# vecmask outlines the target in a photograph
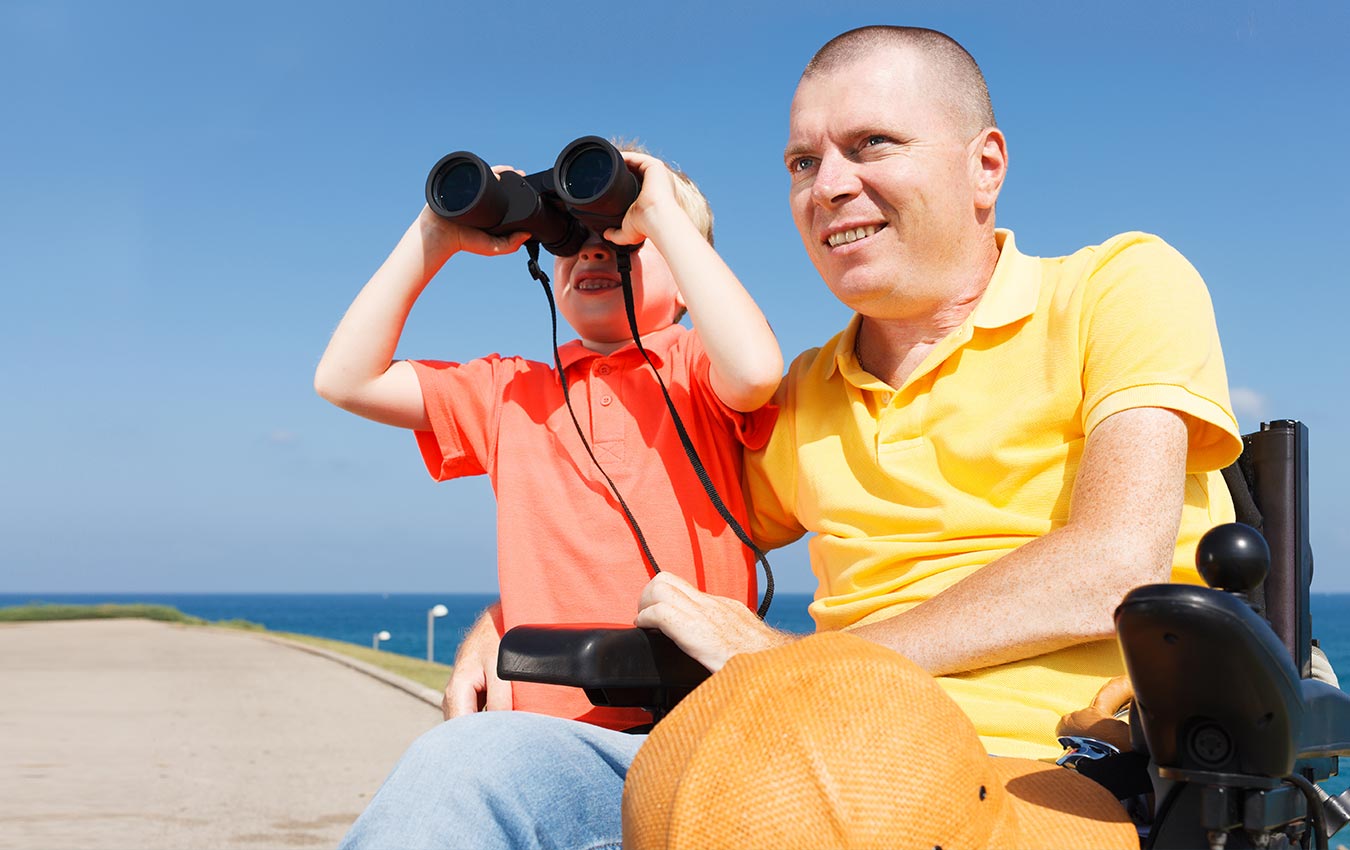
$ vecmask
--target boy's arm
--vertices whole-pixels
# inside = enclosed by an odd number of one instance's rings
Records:
[[[503,238],[445,221],[425,207],[385,261],[360,292],[337,327],[315,373],[315,389],[321,397],[350,412],[386,424],[417,430],[430,429],[418,380],[410,363],[392,360],[412,305],[443,264],[460,249],[487,256],[514,252],[528,236],[520,232]]]
[[[754,411],[770,400],[782,377],[783,363],[780,348],[762,312],[727,265],[705,239],[676,200],[672,174],[660,159],[627,151],[622,156],[643,178],[642,190],[628,212],[621,228],[608,230],[604,237],[617,244],[635,244],[645,237],[651,240],[668,264],[711,363],[710,386],[722,402],[740,412]]]
[[[452,675],[444,690],[442,702],[443,715],[446,720],[480,711],[509,710],[513,707],[511,684],[498,678],[496,671],[498,651],[504,629],[500,601],[489,606],[479,617],[466,635],[457,651]]]

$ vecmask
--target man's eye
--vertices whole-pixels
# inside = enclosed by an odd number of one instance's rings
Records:
[[[808,157],[800,157],[791,161],[789,165],[789,170],[794,173],[798,173],[813,167],[816,162],[814,158]]]
[[[891,140],[889,138],[881,135],[874,135],[868,137],[865,142],[865,147],[873,146],[887,143]]]

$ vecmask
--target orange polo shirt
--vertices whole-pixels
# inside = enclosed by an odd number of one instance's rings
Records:
[[[568,623],[633,623],[642,589],[652,574],[618,504],[580,441],[566,407],[555,368],[542,363],[496,354],[461,364],[414,360],[432,430],[415,434],[430,474],[438,480],[489,474],[497,496],[498,572],[504,625]],[[682,447],[654,375],[633,344],[605,357],[573,341],[560,348],[574,414],[597,458],[633,514],[661,569],[679,575],[703,590],[757,606],[755,561],[711,505]],[[742,449],[762,447],[773,427],[774,407],[743,415],[721,403],[709,385],[710,362],[696,332],[675,324],[643,339],[710,477],[729,510],[748,529],[741,485]],[[649,721],[641,711],[593,707],[579,689],[513,682],[514,708],[623,728]]]

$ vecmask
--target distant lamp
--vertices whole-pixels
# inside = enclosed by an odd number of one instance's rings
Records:
[[[376,651],[380,649],[380,642],[391,640],[391,633],[385,629],[373,634],[373,647]]]
[[[427,661],[434,661],[434,623],[436,618],[442,617],[448,615],[448,608],[442,604],[438,604],[428,610],[427,619]]]

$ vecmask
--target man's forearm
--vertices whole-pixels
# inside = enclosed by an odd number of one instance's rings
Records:
[[[1166,579],[1155,570],[1146,571],[1101,562],[1093,569],[1083,570],[1082,541],[1077,535],[1053,533],[1028,544],[980,570],[930,600],[892,618],[852,629],[852,633],[899,651],[935,675],[952,674],[1002,664],[1113,636],[1112,611],[1130,587]]]
[[[1166,581],[1172,564],[1184,493],[1187,434],[1183,419],[1171,411],[1149,408],[1121,412],[1105,420],[1088,440],[1074,485],[1069,523],[991,563],[931,599],[895,617],[856,628],[853,633],[898,650],[937,676],[1002,664],[1113,636],[1113,611],[1127,591],[1142,584]]]

